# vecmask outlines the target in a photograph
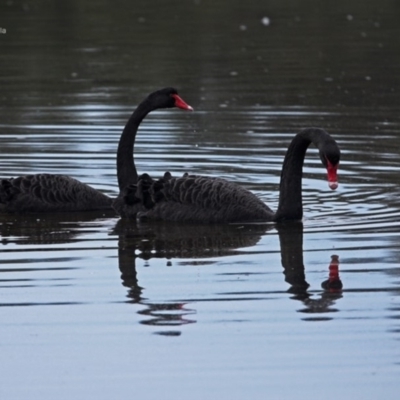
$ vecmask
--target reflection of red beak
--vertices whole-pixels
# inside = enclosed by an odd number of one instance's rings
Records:
[[[332,255],[331,258],[331,262],[329,266],[329,279],[339,279],[339,257],[336,255]]]
[[[182,109],[186,110],[193,111],[194,109],[184,101],[181,97],[176,94],[172,94],[171,96],[175,99],[175,106]]]
[[[328,159],[327,162],[327,166],[328,180],[328,184],[330,188],[330,189],[334,190],[337,189],[338,185],[337,170],[339,164],[333,165]]]
[[[339,276],[339,257],[336,255],[332,255],[331,258],[331,262],[329,266],[329,280],[328,278],[330,292],[337,292],[341,290],[342,288],[342,283]]]

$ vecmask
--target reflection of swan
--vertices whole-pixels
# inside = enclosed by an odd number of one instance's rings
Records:
[[[129,303],[141,304],[146,307],[137,313],[141,314],[147,318],[140,322],[146,325],[172,327],[196,322],[194,320],[186,316],[195,312],[186,308],[184,302],[156,303],[148,301],[143,297],[143,292],[144,288],[140,286],[137,277],[136,262],[137,256],[135,253],[135,246],[129,247],[129,240],[125,240],[120,237],[118,251],[119,268],[121,273],[122,284],[129,289],[127,297]],[[181,333],[178,331],[164,330],[157,333],[164,335],[175,336]]]
[[[294,299],[302,301],[307,308],[299,311],[306,313],[325,313],[335,311],[331,307],[337,299],[342,298],[342,283],[339,276],[339,260],[337,255],[332,255],[329,267],[329,278],[320,285],[325,289],[319,299],[313,299],[308,291],[309,284],[305,280],[305,270],[303,262],[303,226],[301,222],[293,223],[281,224],[277,226],[281,248],[282,265],[284,269],[285,281],[291,285],[289,292],[294,294]],[[319,320],[327,318],[316,317],[318,318],[306,318],[309,320]]]
[[[298,133],[293,139],[286,153],[281,173],[279,203],[277,211],[273,212],[267,205],[251,192],[238,185],[221,178],[214,178],[202,176],[188,175],[178,178],[173,177],[167,172],[162,179],[155,181],[145,174],[139,177],[138,183],[127,187],[124,197],[124,215],[155,220],[178,221],[209,223],[232,222],[259,222],[272,221],[301,220],[303,214],[302,203],[302,173],[304,160],[308,146],[312,143],[319,149],[319,156],[323,165],[327,169],[329,186],[332,190],[337,188],[337,170],[340,158],[340,150],[334,139],[324,129],[314,128],[307,128]],[[143,210],[138,213],[138,204],[142,204]]]
[[[144,288],[139,285],[136,268],[136,258],[148,260],[152,258],[208,258],[235,254],[239,253],[241,248],[254,246],[268,229],[273,229],[264,225],[190,225],[157,223],[151,224],[137,224],[121,220],[117,224],[113,232],[119,236],[118,250],[119,266],[123,285],[129,289],[128,294],[129,302],[142,304],[146,307],[140,314],[150,318],[141,322],[144,324],[171,327],[196,322],[189,316],[195,312],[190,309],[182,302],[160,304],[151,302],[143,297]],[[178,331],[163,331],[159,334],[176,335]]]
[[[123,285],[128,288],[128,302],[138,303],[146,307],[139,313],[151,318],[141,322],[145,324],[161,326],[174,326],[186,324],[195,321],[189,316],[195,312],[186,306],[187,300],[183,301],[163,304],[153,302],[143,296],[144,288],[139,285],[136,268],[136,262],[138,258],[148,260],[155,258],[169,259],[174,258],[194,258],[199,264],[208,262],[203,258],[242,254],[241,248],[255,246],[268,229],[273,229],[273,226],[252,224],[248,225],[196,225],[156,223],[144,224],[128,222],[119,220],[113,232],[119,236],[118,250],[119,258],[119,266]],[[322,284],[324,289],[319,299],[314,299],[308,291],[309,286],[305,278],[305,270],[303,262],[303,227],[302,223],[291,222],[277,225],[281,249],[281,259],[284,270],[285,280],[291,285],[289,292],[293,294],[293,298],[302,302],[307,308],[301,312],[316,313],[324,313],[334,311],[331,307],[335,300],[341,298],[341,283],[338,271],[338,257],[333,255],[330,267],[329,279]],[[169,332],[165,334],[175,334],[177,331]],[[266,256],[263,251],[260,256]]]
[[[236,254],[239,248],[254,246],[268,229],[272,229],[274,226],[259,225],[255,224],[235,225],[171,224],[153,221],[152,223],[141,224],[121,219],[117,224],[114,231],[125,243],[129,243],[129,247],[140,252],[143,259],[158,258],[184,257],[193,258],[201,258]]]
[[[105,219],[116,215],[113,211],[106,211],[76,212],[66,213],[52,213],[48,215],[42,213],[38,214],[27,214],[22,217],[15,214],[1,214],[0,231],[1,243],[34,244],[68,243],[77,240],[77,236],[82,232],[82,227],[89,223],[94,229],[98,226],[103,226]]]

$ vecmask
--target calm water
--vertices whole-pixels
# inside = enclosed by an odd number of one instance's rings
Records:
[[[177,175],[188,172],[225,177],[250,189],[275,209],[283,155],[293,135],[304,126],[321,126],[332,134],[342,149],[338,191],[330,192],[315,149],[308,150],[303,179],[304,222],[276,227],[272,224],[199,226],[177,224],[125,222],[112,213],[0,216],[0,279],[0,397],[7,399],[111,399],[134,395],[142,399],[306,399],[316,395],[328,399],[397,399],[400,386],[400,281],[399,118],[400,6],[396,1],[338,1],[329,6],[320,2],[274,1],[175,1],[130,1],[8,2],[0,3],[0,176],[7,177],[28,173],[51,172],[71,175],[113,196],[117,194],[115,154],[120,131],[133,109],[151,90],[175,85],[184,99],[196,109],[193,114],[171,109],[153,113],[145,120],[138,135],[135,155],[139,171],[158,176],[167,170]]]

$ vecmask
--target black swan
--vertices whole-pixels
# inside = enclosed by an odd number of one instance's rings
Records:
[[[281,174],[279,204],[275,213],[254,194],[238,185],[223,179],[185,174],[183,177],[175,178],[167,172],[162,179],[153,180],[146,173],[139,177],[137,184],[131,184],[125,190],[123,199],[125,203],[123,216],[147,219],[211,223],[228,222],[261,222],[268,221],[301,220],[303,215],[302,202],[302,174],[303,164],[307,148],[313,142],[318,149],[321,161],[327,170],[329,186],[333,190],[337,188],[337,170],[340,158],[340,150],[334,139],[324,130],[319,128],[307,128],[299,132],[294,138],[289,146],[284,161]],[[138,203],[144,208],[138,211]]]
[[[69,176],[50,174],[38,174],[6,179],[0,179],[0,212],[12,213],[17,212],[60,212],[106,210],[112,210],[113,199],[91,187]],[[137,182],[137,174],[133,160],[133,144],[138,126],[147,113],[157,108],[166,107],[177,107],[192,110],[177,94],[176,89],[168,88],[154,93],[139,105],[130,118],[122,133],[117,156],[118,180],[120,190],[128,184]]]
[[[119,214],[124,215],[128,207],[128,212],[136,214],[139,210],[146,210],[138,201],[135,206],[127,206],[124,200],[125,194],[125,189],[131,185],[136,185],[138,181],[138,176],[133,157],[135,140],[139,125],[146,116],[152,111],[162,108],[168,108],[177,107],[184,110],[193,111],[193,108],[186,103],[178,94],[177,90],[173,88],[165,88],[154,92],[141,102],[131,116],[126,125],[120,138],[117,153],[117,170],[118,182],[120,193],[113,203],[113,207]]]
[[[0,179],[0,212],[4,213],[55,212],[90,211],[101,210],[112,210],[112,199],[106,195],[93,188],[88,185],[68,176],[51,174],[37,174],[5,179]]]

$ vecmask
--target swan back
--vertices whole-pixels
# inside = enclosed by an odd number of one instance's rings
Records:
[[[219,178],[184,174],[181,178],[174,178],[167,172],[162,179],[153,180],[147,175],[141,176],[138,185],[130,187],[126,194],[126,202],[134,204],[139,202],[144,209],[138,213],[138,218],[157,219],[172,221],[201,222],[207,223],[224,222],[251,222],[272,220],[273,212],[254,194],[238,185]]]
[[[4,179],[0,180],[0,211],[5,212],[29,212],[82,211],[111,209],[112,200],[107,196],[85,184],[68,176],[47,174],[38,174],[36,175],[27,175],[16,178]]]

